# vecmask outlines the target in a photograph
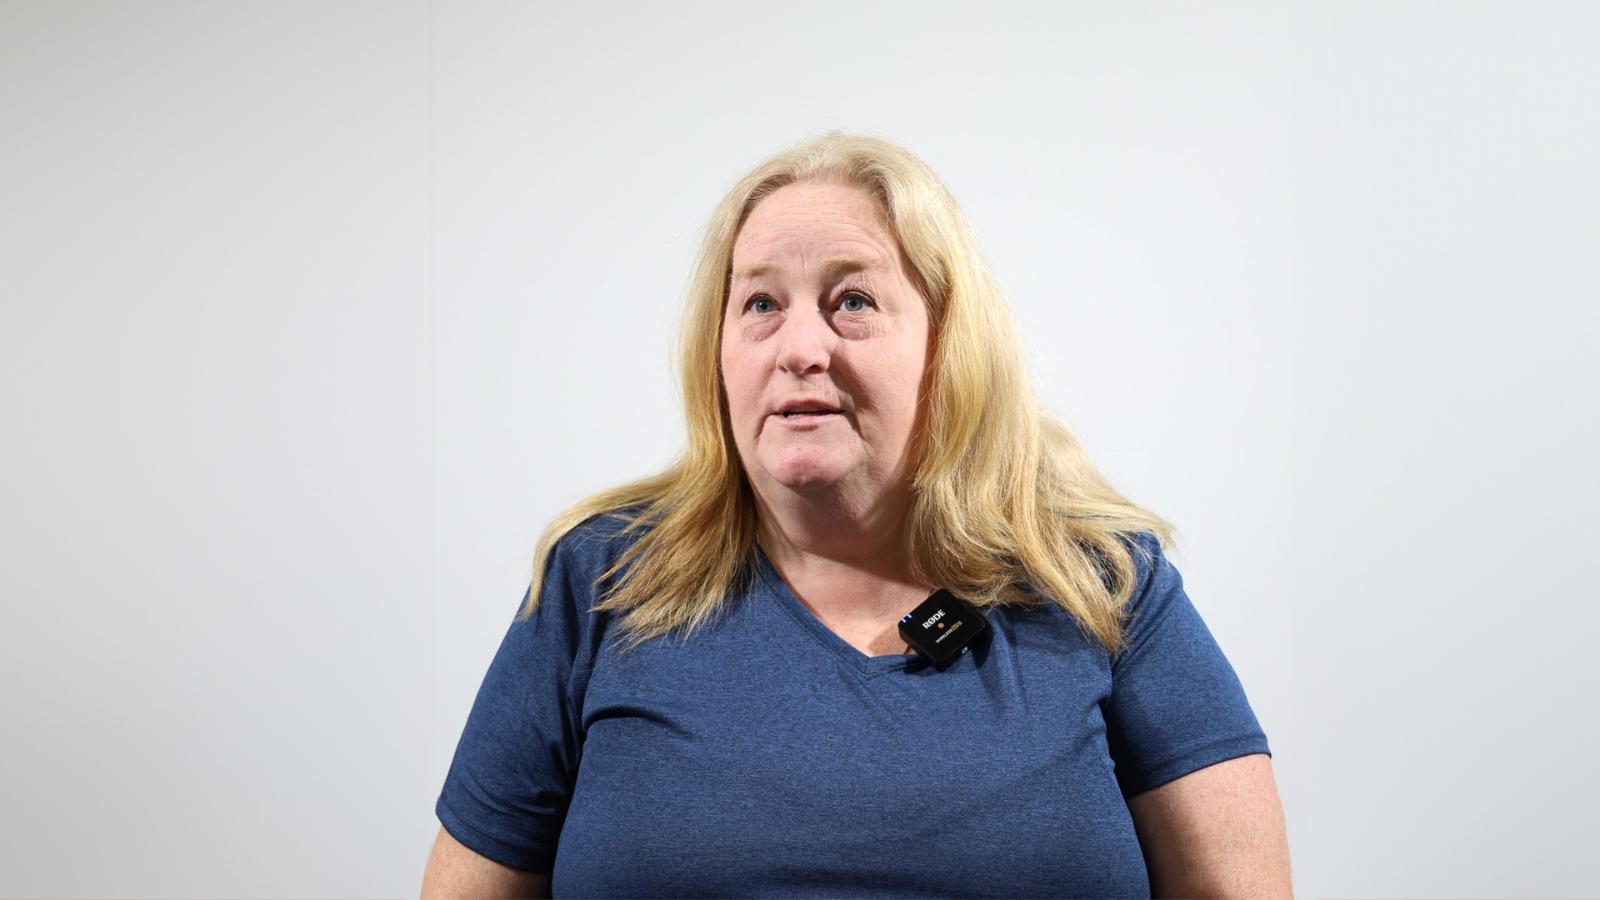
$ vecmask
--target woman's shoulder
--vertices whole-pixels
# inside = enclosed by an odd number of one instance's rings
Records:
[[[637,519],[637,509],[622,509],[597,513],[579,521],[556,538],[544,560],[537,600],[530,607],[527,592],[518,619],[529,629],[538,629],[541,622],[550,633],[565,635],[565,639],[577,646],[587,647],[590,654],[598,650],[600,638],[610,629],[610,615],[593,609],[628,565],[616,566],[627,547],[637,541],[642,529],[629,530],[628,525]]]
[[[1157,534],[1150,530],[1118,531],[1115,536],[1124,546],[1131,551],[1136,559],[1143,557],[1148,561],[1148,557],[1161,554],[1161,542]]]
[[[1122,539],[1129,546],[1135,567],[1141,584],[1151,578],[1159,566],[1167,563],[1160,538],[1152,531],[1139,531],[1123,535]]]
[[[597,574],[615,564],[625,551],[647,531],[648,525],[638,521],[645,508],[634,506],[594,514],[574,525],[557,539],[551,551],[552,557],[559,558],[567,565]]]

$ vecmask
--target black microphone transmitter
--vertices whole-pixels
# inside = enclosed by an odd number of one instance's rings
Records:
[[[944,589],[940,589],[899,621],[899,631],[908,644],[941,671],[966,650],[970,644],[988,630],[987,622],[979,610]]]

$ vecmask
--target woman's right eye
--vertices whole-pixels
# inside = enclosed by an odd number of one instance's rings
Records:
[[[752,298],[746,303],[745,307],[747,311],[753,308],[756,304],[760,303],[773,304],[772,299],[763,295],[759,295]],[[756,312],[761,312],[766,311],[757,309]]]

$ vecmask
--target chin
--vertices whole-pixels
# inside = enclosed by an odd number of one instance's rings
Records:
[[[832,466],[790,465],[768,468],[768,475],[775,482],[796,492],[806,492],[827,489],[837,484],[845,473]]]
[[[817,491],[835,486],[848,475],[854,461],[846,454],[839,453],[836,448],[817,452],[823,448],[784,448],[761,461],[767,475],[773,482],[798,492]]]
[[[842,473],[829,466],[793,466],[770,466],[766,471],[766,476],[791,490],[813,490],[835,484]]]
[[[798,493],[808,493],[827,489],[837,484],[838,478],[818,476],[807,478],[792,477],[788,478],[780,477],[775,479],[783,486]]]

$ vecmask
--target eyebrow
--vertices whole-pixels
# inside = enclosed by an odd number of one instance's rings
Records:
[[[882,266],[882,260],[876,257],[865,256],[833,257],[821,265],[822,273],[825,278],[844,273],[857,272],[876,268]],[[755,264],[733,272],[730,277],[735,280],[753,278],[776,272],[783,271],[783,267],[771,262]]]

